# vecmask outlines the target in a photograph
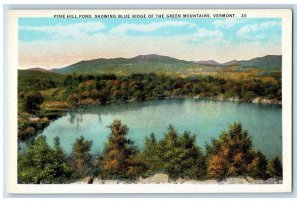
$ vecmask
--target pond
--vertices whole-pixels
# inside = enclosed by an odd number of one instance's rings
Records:
[[[53,145],[53,138],[57,136],[60,137],[62,147],[69,154],[72,150],[72,145],[76,139],[82,135],[87,139],[93,141],[92,150],[92,154],[99,154],[102,150],[109,134],[110,130],[107,126],[111,124],[114,119],[119,119],[129,127],[129,132],[128,137],[132,139],[137,147],[142,149],[145,141],[145,137],[153,133],[156,135],[157,139],[162,139],[167,131],[169,124],[172,124],[179,133],[189,131],[197,136],[197,143],[204,152],[206,142],[210,142],[212,138],[217,138],[223,130],[228,130],[228,124],[235,122],[240,122],[244,128],[248,130],[249,134],[253,140],[254,147],[262,152],[268,158],[272,158],[276,156],[282,158],[282,110],[281,106],[268,104],[260,104],[206,100],[188,99],[170,99],[168,100],[151,100],[143,102],[133,103],[122,103],[106,105],[93,105],[80,107],[67,113],[66,115],[54,121],[40,133],[46,136],[48,144]],[[22,141],[20,147],[24,149],[27,145]]]

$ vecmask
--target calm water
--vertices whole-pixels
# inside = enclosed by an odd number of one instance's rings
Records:
[[[222,130],[227,130],[230,123],[239,122],[248,130],[250,135],[253,139],[254,146],[265,154],[269,159],[278,155],[281,159],[282,145],[281,106],[262,104],[258,104],[216,101],[209,101],[189,99],[184,99],[180,100],[162,100],[148,101],[140,103],[130,103],[114,104],[103,106],[90,106],[83,108],[77,109],[54,121],[41,133],[47,137],[47,142],[53,146],[53,138],[56,136],[60,137],[62,147],[67,153],[71,152],[74,141],[81,135],[88,139],[93,141],[92,153],[96,154],[101,153],[110,131],[107,127],[114,119],[118,118],[129,127],[129,136],[139,148],[143,148],[145,137],[153,132],[159,140],[163,138],[168,129],[168,125],[172,124],[180,134],[186,130],[197,135],[197,142],[203,150],[206,142],[210,142],[211,138],[215,138],[219,136]],[[25,147],[23,142],[20,147]]]

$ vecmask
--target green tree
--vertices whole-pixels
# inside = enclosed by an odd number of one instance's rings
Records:
[[[170,125],[168,131],[168,132],[165,137],[160,143],[160,149],[161,155],[162,153],[161,159],[164,163],[163,164],[163,171],[169,174],[171,178],[175,178],[180,172],[181,171],[179,167],[180,159],[178,155],[178,151],[180,151],[176,148],[178,147],[178,136],[176,131],[172,125]]]
[[[154,175],[156,173],[160,172],[162,168],[161,153],[160,151],[158,142],[154,134],[152,133],[149,138],[148,135],[145,139],[145,145],[144,149],[142,153],[142,158],[146,165],[146,170],[145,175],[148,176]]]
[[[40,110],[40,105],[43,101],[44,99],[40,93],[38,92],[30,92],[32,93],[28,93],[25,97],[25,110],[30,113],[35,114]]]
[[[137,154],[137,150],[134,146],[132,141],[126,137],[128,133],[128,127],[122,124],[120,120],[114,120],[112,124],[108,127],[112,130],[111,131],[103,153],[103,160],[101,164],[101,176],[104,178],[117,179],[122,178],[126,178],[130,177],[128,171],[133,169],[130,167],[133,166],[132,161],[133,157]]]
[[[173,179],[181,177],[190,178],[194,178],[198,179],[203,177],[206,173],[206,167],[204,155],[201,152],[200,148],[195,144],[196,137],[195,135],[191,136],[188,132],[184,132],[183,134],[179,136],[173,126],[170,125],[168,132],[163,140],[159,144],[159,152],[161,155],[161,159],[163,171],[167,173]]]
[[[63,183],[67,181],[71,178],[71,168],[68,162],[65,154],[61,148],[59,143],[59,139],[55,138],[55,147],[53,150],[46,142],[46,136],[39,136],[33,144],[31,144],[27,150],[23,153],[18,154],[18,183],[35,184],[58,184]]]
[[[199,179],[203,178],[206,174],[206,161],[205,157],[201,151],[200,147],[196,145],[196,135],[191,136],[188,132],[184,132],[184,134],[179,137],[179,143],[180,153],[179,157],[181,158],[181,177],[186,177],[194,179]]]
[[[50,174],[54,176],[47,182],[50,183],[63,183],[67,180],[71,178],[72,171],[69,161],[68,163],[68,158],[61,147],[60,143],[60,139],[59,137],[55,137],[54,140],[54,149],[51,149],[51,159],[52,163],[47,164],[46,167],[46,171],[45,175],[52,173]]]
[[[85,140],[83,136],[80,136],[80,137],[76,139],[74,144],[73,145],[71,157],[71,163],[74,177],[78,178],[79,177],[83,177],[88,175],[89,173],[90,175],[90,169],[92,166],[92,156],[90,153],[91,148],[92,144],[92,141]]]

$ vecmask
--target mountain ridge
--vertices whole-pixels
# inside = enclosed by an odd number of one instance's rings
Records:
[[[227,65],[238,65],[242,67],[257,67],[269,69],[278,68],[282,66],[282,56],[280,55],[265,55],[267,56],[257,57],[247,60],[238,60],[240,61],[234,60],[223,64]]]
[[[204,67],[211,68],[210,71],[215,71],[221,68],[232,66],[236,66],[240,69],[247,68],[276,69],[281,69],[282,57],[281,55],[268,55],[260,57],[256,57],[248,60],[234,60],[224,63],[220,63],[214,60],[190,61],[182,60],[172,57],[154,54],[148,54],[146,55],[138,55],[134,57],[130,58],[125,58],[121,57],[115,58],[100,58],[89,60],[83,60],[73,64],[66,66],[62,68],[54,68],[50,70],[47,70],[40,67],[32,68],[29,70],[42,71],[48,71],[52,72],[65,74],[76,73],[81,73],[85,74],[92,73],[136,73],[167,72],[177,71],[182,72],[186,71],[189,69],[200,69]]]

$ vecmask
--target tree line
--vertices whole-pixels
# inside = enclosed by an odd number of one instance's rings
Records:
[[[35,92],[37,103],[41,100],[50,101],[66,101],[72,104],[84,103],[91,101],[102,103],[122,101],[133,100],[142,101],[148,98],[181,97],[182,96],[197,96],[207,98],[222,95],[225,99],[234,97],[238,98],[242,101],[252,101],[254,98],[259,97],[281,101],[281,79],[275,78],[271,81],[265,81],[258,79],[241,80],[237,79],[226,79],[218,77],[206,76],[197,76],[184,78],[180,77],[173,77],[151,73],[149,74],[134,74],[127,76],[105,75],[78,75],[74,74],[63,77],[44,79],[35,78],[19,77],[19,101],[24,104],[25,110],[31,110],[33,106],[26,106],[27,100],[33,98],[31,93]],[[46,91],[50,89],[57,89],[50,93]],[[38,93],[45,90],[44,95]]]
[[[52,147],[47,144],[46,137],[41,135],[31,142],[26,150],[18,153],[18,183],[33,184],[52,184],[69,183],[80,179],[87,176],[105,179],[125,180],[134,182],[139,176],[148,177],[158,173],[163,173],[168,174],[171,179],[176,179],[180,178],[201,180],[204,179],[215,179],[220,180],[230,176],[249,176],[259,179],[266,179],[271,177],[282,178],[282,167],[280,159],[277,157],[269,161],[261,152],[254,149],[251,138],[247,132],[240,123],[234,123],[230,125],[228,131],[222,132],[219,137],[206,144],[205,149],[199,147],[196,143],[196,136],[186,132],[179,134],[174,127],[170,125],[163,139],[158,140],[153,133],[145,139],[144,149],[140,150],[134,145],[134,141],[128,138],[129,128],[119,120],[114,120],[112,124],[109,126],[111,131],[102,153],[96,157],[91,154],[92,141],[86,140],[82,136],[76,139],[73,145],[71,154],[67,155],[60,145],[60,141],[58,137],[54,139],[54,146]]]

